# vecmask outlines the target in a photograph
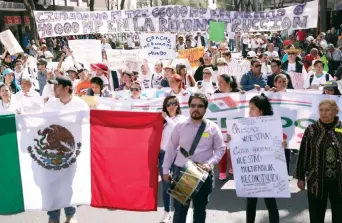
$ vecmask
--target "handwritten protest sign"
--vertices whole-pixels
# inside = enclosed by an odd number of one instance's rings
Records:
[[[180,50],[178,52],[178,58],[183,59],[188,59],[189,62],[192,68],[200,66],[199,65],[199,59],[204,56],[204,47],[198,47],[200,48],[195,48]]]
[[[305,29],[317,27],[318,15],[318,1],[311,1],[306,3],[278,9],[265,11],[246,12],[242,11],[226,11],[219,9],[200,8],[176,5],[172,5],[157,7],[140,8],[133,10],[111,11],[81,12],[49,11],[35,11],[34,13],[40,38],[47,37],[73,35],[79,35],[95,33],[100,33],[104,34],[126,32],[172,32],[176,33],[185,32],[207,32],[209,25],[208,21],[221,21],[225,22],[226,32],[235,32],[239,31],[244,32],[276,31],[290,29]]]
[[[73,52],[73,56],[78,59],[76,60],[84,64],[93,64],[97,63],[102,62],[101,44],[100,40],[97,40],[87,39],[85,40],[69,40],[68,43],[70,48]]]
[[[293,72],[289,72],[294,89],[304,89],[304,82],[305,78],[303,74],[301,73]]]
[[[107,49],[106,52],[107,56],[108,66],[113,69],[127,69],[133,71],[139,71],[141,67],[139,67],[142,63],[142,59],[139,58],[139,54],[140,50],[123,50]]]
[[[147,34],[142,34],[140,37],[141,42],[140,42],[142,49],[140,52],[140,57],[143,58],[147,58],[168,59],[173,59],[176,57],[175,48],[175,41],[176,37],[175,34],[170,34],[164,33],[166,34],[158,33],[145,33]]]
[[[5,46],[8,51],[10,55],[14,55],[18,53],[22,53],[24,52],[20,45],[16,39],[11,31],[12,30],[7,30],[0,33],[0,39],[1,43]]]
[[[290,197],[288,178],[284,149],[282,147],[282,126],[281,119],[273,116],[263,116],[255,118],[247,118],[231,120],[227,120],[227,132],[231,135],[230,150],[234,172],[234,175],[237,197]]]

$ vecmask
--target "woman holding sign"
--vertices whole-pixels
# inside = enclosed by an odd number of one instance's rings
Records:
[[[309,125],[305,131],[302,139],[294,177],[298,179],[297,185],[300,190],[305,190],[305,179],[307,183],[307,190],[309,206],[310,220],[311,223],[324,223],[328,197],[331,203],[332,223],[336,223],[341,222],[342,216],[342,129],[342,124],[338,116],[339,108],[334,100],[322,100],[319,105],[319,119],[316,123]]]
[[[251,117],[253,117],[273,115],[273,110],[271,105],[267,97],[263,94],[259,95],[261,96],[254,96],[249,102],[249,110],[250,108],[249,115]],[[266,206],[268,210],[269,214],[269,222],[272,223],[279,223],[279,214],[277,206],[277,203],[275,198],[264,198]],[[256,212],[257,198],[247,198],[246,211],[246,223],[253,223],[255,222]],[[286,141],[283,141],[282,146],[286,149],[287,145]],[[229,134],[227,134],[227,138],[228,144],[231,140],[231,138]]]

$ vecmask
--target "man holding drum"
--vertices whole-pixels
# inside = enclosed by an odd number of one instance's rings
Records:
[[[187,120],[176,125],[171,135],[170,139],[166,148],[166,152],[163,165],[163,177],[164,181],[170,181],[171,178],[169,173],[173,160],[175,165],[173,180],[177,181],[178,176],[187,172],[187,166],[196,166],[204,172],[208,172],[208,177],[204,178],[203,182],[200,187],[196,186],[198,190],[194,196],[191,196],[194,210],[193,215],[193,223],[204,223],[206,218],[206,206],[208,202],[209,194],[211,193],[213,185],[213,166],[220,161],[226,150],[226,146],[223,139],[221,131],[217,124],[209,120],[203,118],[206,112],[208,105],[208,98],[203,94],[193,94],[189,99],[188,104],[190,108],[190,116]],[[185,223],[189,206],[183,204],[175,199],[175,209],[173,223]],[[185,191],[189,189],[191,181],[184,180],[190,184],[184,187]],[[187,179],[192,177],[190,172]],[[180,147],[178,151],[176,149]]]

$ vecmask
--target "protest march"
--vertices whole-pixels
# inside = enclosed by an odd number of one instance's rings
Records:
[[[12,25],[0,28],[0,68],[0,150],[0,222],[74,223],[81,222],[156,222],[163,223],[248,222],[278,222],[342,223],[342,123],[339,119],[342,107],[342,23],[331,22],[327,30],[320,28],[320,4],[317,0],[264,10],[240,11],[182,5],[154,5],[150,7],[97,10],[56,10],[54,1],[54,10],[33,7],[27,20],[31,30],[20,32],[21,39]],[[15,23],[11,16],[6,16],[6,25]],[[234,193],[226,193],[225,185],[230,185]],[[101,210],[95,216],[91,214],[94,209]],[[25,0],[25,6],[32,4]]]

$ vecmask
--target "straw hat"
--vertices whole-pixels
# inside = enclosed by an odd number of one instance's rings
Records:
[[[288,53],[293,52],[298,54],[301,53],[302,50],[297,48],[293,45],[292,45],[287,49],[283,51],[286,53]]]

